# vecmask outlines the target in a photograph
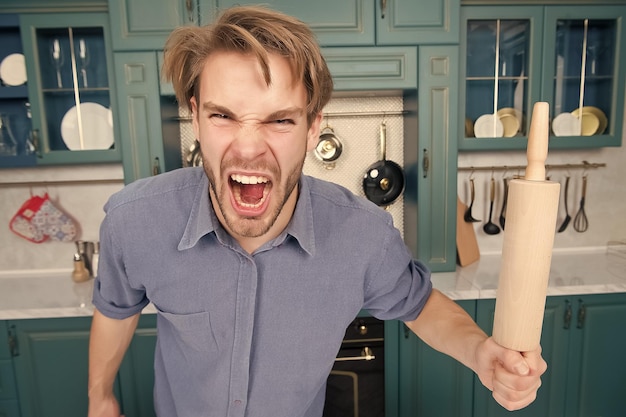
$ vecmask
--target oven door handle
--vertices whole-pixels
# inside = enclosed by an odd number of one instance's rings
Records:
[[[372,360],[376,358],[372,351],[370,347],[364,347],[362,351],[361,352],[361,356],[342,357],[338,357],[334,360],[337,362],[344,361],[356,361],[363,360],[367,361]]]

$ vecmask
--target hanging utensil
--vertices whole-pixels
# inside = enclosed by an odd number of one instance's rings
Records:
[[[495,180],[491,177],[490,184],[490,204],[489,217],[488,222],[484,224],[483,229],[486,234],[490,235],[494,235],[500,233],[500,228],[496,224],[492,222],[493,209],[495,197]]]
[[[588,228],[588,220],[584,209],[586,193],[587,183],[587,177],[585,174],[582,178],[582,193],[580,202],[579,209],[574,219],[573,228],[578,232],[585,232]]]
[[[565,212],[566,215],[562,223],[558,229],[558,233],[560,233],[564,231],[567,227],[571,220],[571,217],[568,210],[568,190],[569,186],[570,176],[566,176],[565,184],[564,189],[564,197],[563,197]]]
[[[363,187],[366,197],[371,201],[380,206],[387,206],[394,202],[400,195],[404,188],[405,182],[405,178],[403,170],[396,162],[386,159],[386,125],[384,121],[380,125],[379,131],[381,152],[382,155],[380,160],[369,166],[363,178]]]
[[[499,220],[500,226],[504,231],[505,223],[506,210],[508,195],[508,178],[504,177],[503,179],[503,183],[504,189],[502,207],[500,213]]]
[[[316,146],[314,151],[317,158],[324,163],[325,169],[333,169],[335,166],[335,162],[341,155],[343,147],[342,142],[336,135],[333,129],[327,125],[321,132],[318,143]]]
[[[475,198],[475,190],[474,179],[470,177],[469,181],[470,185],[470,203],[466,210],[464,214],[464,218],[465,222],[471,223],[472,222],[479,222],[482,220],[476,219],[472,216],[472,209]]]

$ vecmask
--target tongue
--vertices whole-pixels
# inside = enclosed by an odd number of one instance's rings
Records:
[[[240,194],[242,201],[248,204],[256,204],[262,199],[265,186],[265,184],[240,184]]]

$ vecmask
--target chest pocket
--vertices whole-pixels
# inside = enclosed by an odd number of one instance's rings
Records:
[[[210,315],[208,312],[203,312],[188,314],[176,314],[159,311],[159,338],[162,340],[166,339],[175,346],[170,346],[182,351],[209,352],[217,350],[219,348],[211,326]]]

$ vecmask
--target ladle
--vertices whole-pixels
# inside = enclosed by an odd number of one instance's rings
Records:
[[[469,206],[465,212],[464,214],[464,218],[465,222],[480,222],[480,220],[473,217],[471,213],[475,197],[475,191],[474,180],[475,179],[471,178],[469,179],[470,185],[470,193],[471,193]]]
[[[500,228],[496,224],[492,222],[493,209],[495,197],[495,182],[493,178],[491,178],[490,185],[490,204],[489,217],[488,222],[484,224],[483,229],[486,234],[490,235],[494,235],[500,233]]]

